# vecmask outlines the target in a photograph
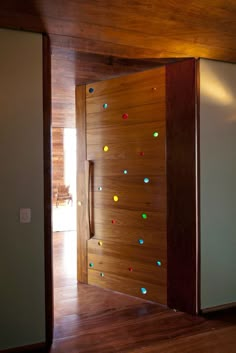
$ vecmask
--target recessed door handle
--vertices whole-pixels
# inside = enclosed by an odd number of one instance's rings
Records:
[[[93,191],[91,187],[92,186],[93,168],[93,162],[88,160],[86,162],[85,160],[85,165],[86,181],[87,185],[85,186],[87,203],[87,216],[89,231],[89,238],[93,237],[94,236],[93,225]]]

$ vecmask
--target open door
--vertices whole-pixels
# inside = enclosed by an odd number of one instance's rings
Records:
[[[91,84],[77,87],[77,144],[78,236],[78,281],[107,288],[161,303],[173,308],[195,314],[199,311],[198,295],[198,198],[198,154],[197,149],[198,127],[197,119],[198,95],[196,76],[197,64],[195,59],[192,58],[147,71]]]
[[[165,77],[165,67],[160,68],[91,84],[77,87],[78,176],[78,245],[79,249],[78,264],[78,280],[90,284],[106,288],[166,304],[167,300],[167,258],[166,213],[166,144]]]

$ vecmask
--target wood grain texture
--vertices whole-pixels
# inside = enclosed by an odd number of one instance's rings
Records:
[[[151,230],[134,227],[126,226],[128,227],[116,227],[108,226],[105,224],[95,224],[95,229],[96,239],[107,240],[106,232],[110,232],[107,234],[110,234],[109,239],[115,243],[123,242],[128,245],[134,245],[133,250],[135,250],[135,245],[138,244],[139,239],[143,239],[146,246],[152,248],[154,252],[157,248],[162,251],[167,251],[166,240],[166,231],[160,230],[158,226],[155,230],[151,229]]]
[[[132,124],[138,125],[143,123],[144,115],[145,117],[145,122],[150,123],[154,123],[162,122],[165,117],[165,102],[163,100],[155,101],[155,103],[142,106],[138,103],[138,105],[133,107],[129,106],[129,110],[128,117],[126,120],[125,125],[128,126]],[[122,115],[127,112],[123,109],[117,110],[113,110],[113,106],[111,106],[111,109],[100,112],[102,113],[97,112],[93,114],[91,112],[89,115],[89,120],[87,124],[88,130],[92,129],[96,129],[99,124],[99,128],[108,127],[115,127],[123,125]],[[155,91],[151,91],[150,94],[153,95]],[[157,94],[155,92],[155,96],[157,97]]]
[[[121,175],[121,171],[129,167],[129,171],[134,174],[135,170],[139,170],[139,175],[145,175],[146,170],[149,170],[150,175],[155,175],[157,170],[157,174],[164,174],[165,168],[163,157],[157,159],[155,165],[152,160],[152,151],[155,146],[158,156],[163,156],[165,152],[164,140],[162,134],[156,141],[152,140],[152,136],[153,130],[149,132],[149,141],[147,136],[144,141],[142,140],[132,142],[128,142],[122,139],[121,139],[115,144],[111,142],[108,144],[106,139],[103,135],[103,140],[97,145],[91,143],[87,147],[87,156],[89,160],[97,160],[98,167],[95,175],[100,175],[101,170],[100,168],[103,168],[105,175],[113,175],[117,174]],[[107,144],[110,152],[104,153],[103,149]],[[116,165],[114,161],[118,158],[120,161],[121,165]],[[109,167],[103,162],[109,160]],[[143,169],[138,168],[142,163]],[[131,164],[131,160],[136,162]],[[153,168],[147,168],[151,166],[152,164]]]
[[[103,160],[99,158],[96,158],[96,177],[108,177],[118,176],[123,177],[122,174],[123,170],[127,169],[129,174],[133,176],[137,175],[145,177],[147,174],[147,170],[150,177],[157,176],[163,176],[165,172],[165,168],[162,160],[157,159],[154,164],[151,157],[151,150],[153,145],[148,145],[148,152],[146,152],[145,145],[140,144],[139,146],[144,148],[136,148],[135,151],[137,153],[132,152],[132,158],[126,158],[125,159],[126,155],[122,148],[128,145],[128,143],[120,143],[119,145],[120,147],[110,145],[109,153],[106,154],[102,151]],[[93,155],[97,156],[101,152],[94,152],[92,150],[88,157],[90,160],[93,158],[89,158]],[[118,149],[122,150],[121,154],[115,153],[112,156],[113,149],[118,151]],[[120,165],[117,165],[115,159],[119,155]],[[144,156],[140,156],[140,152],[144,152]],[[106,162],[107,158],[109,161],[109,166]],[[133,163],[130,162],[133,161]]]
[[[156,195],[156,193],[148,193],[144,190],[147,189],[144,187],[142,192],[138,193],[134,185],[131,189],[127,189],[127,185],[122,191],[115,183],[112,192],[94,192],[94,207],[103,209],[110,208],[115,210],[120,209],[124,211],[127,210],[134,210],[139,211],[142,215],[142,212],[152,212],[153,210],[157,210],[161,213],[165,213],[166,209],[165,201],[166,199],[166,195],[163,189],[161,195]],[[119,198],[118,202],[114,202],[113,197],[116,194]],[[104,182],[105,187],[106,189],[106,185]]]
[[[162,191],[165,186],[166,181],[164,175],[153,176],[148,178],[148,183],[145,183],[146,179],[140,175],[130,174],[128,168],[125,175],[122,169],[120,173],[121,174],[119,180],[115,177],[106,177],[106,178],[94,176],[93,185],[93,191],[99,195],[104,194],[104,191],[110,195],[114,192],[114,184],[118,190],[123,190],[126,188],[131,188],[133,187],[136,192],[138,196],[147,195],[155,197],[162,197],[163,191]],[[104,184],[105,182],[106,187],[102,190],[103,192],[99,191],[100,186]]]
[[[123,77],[117,77],[116,79],[104,80],[101,82],[95,82],[91,84],[87,85],[86,92],[86,96],[88,100],[91,100],[90,105],[91,107],[91,103],[108,96],[109,94],[109,99],[118,94],[121,94],[125,99],[128,92],[131,98],[136,96],[139,92],[143,90],[144,92],[142,95],[143,99],[149,99],[149,95],[155,103],[158,97],[163,98],[164,90],[163,90],[165,82],[165,71],[163,67],[158,70],[156,69],[148,70],[132,74],[126,76],[125,81]],[[91,87],[94,88],[94,92],[92,94],[88,91]],[[153,86],[157,88],[157,90],[152,91]],[[142,85],[139,84],[142,83]],[[90,113],[90,111],[87,112]]]
[[[168,309],[163,306],[137,298],[93,286],[82,284],[76,285],[76,277],[71,276],[67,266],[75,266],[70,252],[65,252],[68,242],[73,245],[76,240],[76,235],[73,231],[65,233],[55,233],[53,238],[54,246],[54,271],[56,275],[55,294],[55,320],[54,341],[50,353],[72,352],[89,353],[164,353],[203,353],[207,352],[222,353],[234,353],[236,344],[236,313],[235,309],[207,315],[203,317],[190,315]]]
[[[166,242],[166,214],[152,211],[148,213],[148,218],[144,223],[141,216],[143,211],[132,210],[122,209],[108,208],[105,213],[104,213],[102,208],[94,208],[94,233],[96,239],[107,240],[106,234],[109,234],[109,240],[116,244],[115,246],[121,242],[124,244],[131,245],[135,248],[139,243],[139,239],[143,239],[147,247],[158,250],[166,251],[167,247]]]
[[[97,271],[94,278],[96,280],[95,284],[103,286],[102,282],[108,275],[107,283],[109,289],[109,275],[121,277],[121,282],[128,283],[127,289],[128,291],[130,281],[139,281],[141,285],[149,287],[149,283],[162,287],[161,291],[166,294],[166,283],[167,279],[166,268],[167,267],[166,260],[166,252],[156,248],[154,252],[152,247],[148,248],[147,246],[131,245],[129,246],[121,241],[120,243],[104,240],[101,246],[97,246],[102,243],[95,238],[88,240],[88,264],[93,263],[93,266],[90,270],[89,275],[93,276],[91,271]],[[132,293],[131,287],[129,294],[134,295],[138,293],[141,297],[140,287],[134,287],[136,293]],[[161,266],[157,266],[157,261],[161,261]],[[120,282],[118,283],[117,291],[119,289]],[[156,298],[160,297],[160,293],[158,293]],[[104,274],[104,277],[100,274]],[[152,293],[147,295],[153,295]],[[90,283],[92,284],[92,279]]]
[[[97,285],[137,296],[143,296],[139,289],[145,284],[148,288],[147,299],[166,303],[166,229],[166,159],[165,150],[166,146],[165,109],[165,67],[149,70],[143,72],[91,84],[86,86],[86,118],[87,158],[93,162],[93,174],[91,182],[91,207],[93,215],[93,238],[88,240],[88,260],[92,261],[94,268],[89,267],[88,277],[88,283]],[[137,271],[128,273],[129,261],[133,261]],[[163,267],[158,268],[155,259],[157,255],[162,259]],[[128,114],[128,119],[122,119],[122,111]],[[141,247],[137,241],[141,238],[145,242]],[[99,239],[105,243],[105,247],[99,247]],[[104,153],[103,146],[109,146],[109,151]],[[114,194],[119,197],[118,203],[113,200]],[[144,177],[149,177],[149,183],[144,183]],[[108,108],[104,110],[103,103],[108,103]],[[142,213],[147,213],[147,219],[142,218]],[[158,131],[158,137],[153,136],[154,131]],[[105,277],[100,276],[101,271],[106,273]],[[158,277],[158,271],[163,273]],[[128,173],[123,174],[126,168]],[[131,109],[131,120],[129,116]]]
[[[10,0],[1,4],[0,13],[0,27],[6,27],[48,33],[52,44],[52,67],[53,127],[75,127],[75,117],[74,86],[121,75],[150,68],[160,64],[165,64],[182,57],[200,57],[225,61],[236,62],[236,40],[235,5],[234,1],[195,0],[188,3],[184,1],[158,1],[150,0],[130,2],[124,0],[107,5],[107,0],[101,0],[95,3],[91,0],[86,1],[61,0],[51,1],[43,0],[18,2],[18,0]]]
[[[78,85],[85,84],[89,82],[99,81],[116,77],[146,69],[160,66],[159,61],[154,59],[152,60],[123,59],[102,55],[81,53],[77,51],[63,48],[55,47],[57,48],[52,48],[52,96],[53,126],[56,127],[75,127],[75,102],[74,98],[75,92],[75,84]]]
[[[163,101],[165,92],[165,71],[163,67],[158,70],[149,70],[131,75],[114,79],[102,81],[102,82],[93,84],[94,92],[93,94],[87,94],[87,113],[104,112],[103,103],[107,103],[108,105],[107,112],[117,110],[128,109],[132,107],[147,105]],[[89,85],[86,90],[87,91],[92,87]]]
[[[148,266],[149,264],[157,268],[157,271],[161,272],[162,269],[166,269],[167,266],[166,261],[165,251],[159,249],[155,249],[153,253],[150,247],[145,246],[145,247],[140,246],[139,244],[127,245],[122,242],[116,243],[112,241],[108,240],[103,241],[101,246],[98,246],[100,241],[94,238],[88,241],[90,255],[94,254],[100,256],[104,255],[105,256],[114,258],[114,260],[123,260],[127,261],[131,264],[132,261],[138,262],[137,263],[141,271],[142,266]],[[162,266],[160,268],[156,267],[156,262],[158,259],[162,262]],[[132,246],[134,247],[135,251],[132,251]],[[122,259],[120,258],[120,254],[122,254]],[[140,259],[140,263],[138,263]]]
[[[142,57],[162,57],[199,56],[231,61],[236,59],[235,34],[235,5],[232,0],[226,3],[222,0],[216,2],[212,0],[202,1],[193,1],[187,5],[182,1],[166,1],[156,2],[149,0],[144,1],[138,0],[134,3],[123,0],[108,6],[105,0],[98,1],[95,5],[92,0],[85,2],[68,0],[49,2],[45,0],[41,0],[36,3],[28,1],[19,4],[17,0],[5,2],[1,7],[1,26],[10,26],[37,31],[43,31],[53,35],[55,40],[55,36],[59,36],[57,43],[62,46],[64,37],[73,38],[67,40],[67,45],[80,47],[80,51],[109,52],[114,56],[120,56],[127,57],[133,53],[132,57],[137,57],[138,53]],[[206,11],[207,7],[211,11]]]
[[[176,308],[194,314],[198,311],[197,302],[197,246],[198,236],[197,232],[196,191],[196,124],[197,118],[196,113],[195,98],[196,94],[195,87],[195,60],[191,59],[180,63],[168,65],[166,71],[167,108],[167,199],[168,217],[167,215],[168,269],[168,305],[172,308]]]
[[[135,143],[143,143],[148,142],[152,143],[154,149],[160,140],[160,143],[165,141],[165,122],[160,122],[146,123],[145,118],[146,114],[144,114],[143,119],[143,123],[130,125],[126,125],[123,121],[123,126],[105,127],[99,127],[99,134],[97,133],[97,129],[87,129],[87,139],[88,145],[102,144],[102,148],[106,144],[116,144],[122,141],[126,141],[130,144]],[[153,134],[156,130],[159,134],[161,136],[157,138],[153,138]],[[127,112],[130,107],[126,107]],[[143,128],[145,121],[145,131]],[[119,98],[117,101],[119,102]],[[158,115],[158,111],[156,114]]]
[[[166,271],[162,268],[157,270],[156,262],[154,259],[152,265],[147,261],[140,265],[140,258],[132,259],[129,258],[125,260],[124,258],[120,259],[119,257],[115,258],[112,251],[112,255],[106,255],[104,251],[100,254],[94,254],[89,248],[89,258],[94,264],[94,269],[89,269],[89,277],[91,275],[90,284],[93,284],[92,275],[96,280],[95,284],[99,286],[103,287],[104,280],[107,281],[107,288],[111,288],[109,281],[109,275],[117,276],[120,278],[117,284],[117,291],[121,292],[119,286],[122,286],[121,282],[126,284],[127,290],[131,289],[128,294],[136,296],[145,297],[140,292],[140,288],[147,285],[147,291],[150,284],[155,285],[160,287],[156,295],[155,301],[159,302],[158,295],[160,296],[160,288],[162,292],[166,295]],[[139,282],[139,285],[134,287],[136,293],[132,293],[132,288],[130,288],[130,282],[134,281]],[[147,295],[150,299],[149,294],[154,298],[155,296],[151,292]],[[93,276],[91,273],[95,271],[96,272]],[[112,243],[111,246],[115,246]],[[147,257],[146,260],[150,258]],[[112,288],[115,290],[115,287]]]
[[[64,185],[64,129],[62,128],[52,128],[52,191],[53,203],[56,204],[56,195],[57,189],[59,185]]]
[[[77,278],[79,282],[87,283],[87,241],[90,237],[89,232],[88,205],[88,181],[86,171],[86,167],[85,162],[87,158],[86,147],[86,118],[85,95],[85,86],[78,86],[76,89],[76,118],[77,140],[77,198],[78,202],[77,209],[77,227],[78,231],[77,244]]]
[[[149,282],[144,282],[143,278],[147,276],[143,273],[140,279],[141,280],[130,278],[132,276],[123,276],[118,274],[114,274],[110,272],[106,272],[105,276],[103,277],[100,276],[101,270],[94,270],[88,269],[88,280],[89,284],[98,286],[102,288],[111,289],[115,291],[127,294],[132,296],[139,297],[143,297],[147,300],[157,302],[161,304],[166,304],[167,298],[166,285],[160,284],[153,284],[149,277]],[[141,293],[141,288],[145,288],[147,292],[145,295]],[[128,264],[124,263],[121,265],[125,266]]]

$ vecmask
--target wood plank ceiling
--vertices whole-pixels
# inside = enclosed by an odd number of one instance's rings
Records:
[[[73,127],[75,119],[74,93],[76,84],[87,83],[116,76],[122,74],[149,68],[182,57],[201,57],[232,62],[236,62],[236,0],[119,0],[115,1],[107,0],[6,0],[1,2],[0,11],[0,27],[15,28],[40,32],[48,33],[50,37],[52,46],[52,74],[53,126]]]

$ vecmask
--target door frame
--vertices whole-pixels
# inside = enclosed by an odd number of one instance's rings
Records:
[[[52,218],[51,175],[51,103],[51,60],[50,41],[48,35],[43,34],[43,146],[44,168],[44,249],[45,259],[44,263],[45,271],[45,317],[46,327],[45,331],[46,335],[46,346],[48,350],[52,344],[53,338],[53,280],[52,257]]]

